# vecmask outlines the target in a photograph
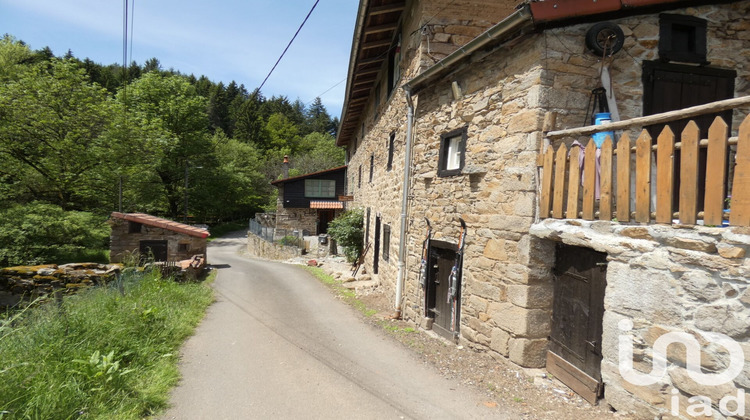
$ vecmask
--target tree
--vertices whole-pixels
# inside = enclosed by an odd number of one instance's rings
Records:
[[[55,205],[35,202],[23,205],[14,205],[9,208],[0,210],[0,267],[15,265],[35,264],[57,262],[70,262],[71,258],[76,260],[76,254],[81,254],[87,250],[100,250],[106,248],[109,237],[109,229],[104,216],[96,216],[88,212],[66,211]]]
[[[4,176],[11,178],[16,185],[36,197],[56,204],[65,209],[81,209],[85,201],[90,204],[98,200],[90,192],[101,187],[100,182],[107,177],[97,176],[105,170],[111,155],[104,134],[109,127],[113,110],[111,101],[105,90],[89,82],[83,71],[73,61],[52,59],[49,71],[42,65],[36,65],[17,80],[0,86],[0,155],[3,161],[11,161],[10,168],[14,173],[2,170]]]
[[[317,96],[306,112],[305,122],[309,132],[324,133],[331,134],[331,135],[335,134],[336,126],[334,126],[332,120],[320,98]]]
[[[145,128],[144,137],[134,139],[144,151],[151,155],[149,169],[155,173],[160,181],[164,200],[167,204],[167,213],[174,218],[178,217],[185,196],[184,183],[186,168],[201,166],[212,150],[208,135],[209,122],[206,112],[206,99],[198,95],[194,86],[190,85],[184,77],[151,72],[144,75],[118,94],[118,98],[129,110],[135,120],[135,125]]]
[[[293,156],[292,160],[292,167],[296,169],[302,174],[310,173],[333,168],[345,164],[345,150],[335,145],[335,139],[329,134],[315,132],[309,134],[302,139],[300,148],[300,152]]]
[[[32,52],[25,44],[8,35],[4,35],[0,40],[0,82],[3,82],[20,77],[21,72],[25,71],[29,68],[29,64],[32,59]]]

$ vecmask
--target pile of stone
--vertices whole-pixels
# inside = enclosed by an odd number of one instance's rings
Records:
[[[57,266],[53,264],[33,266],[20,266],[0,269],[0,306],[16,305],[22,298],[33,298],[50,294],[57,290],[67,294],[74,293],[81,288],[99,284],[105,284],[115,279],[122,268],[121,264],[74,263]]]

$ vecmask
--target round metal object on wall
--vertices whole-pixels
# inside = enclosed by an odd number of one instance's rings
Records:
[[[598,56],[610,56],[621,50],[624,44],[624,34],[622,30],[618,25],[611,22],[601,22],[594,25],[587,31],[585,39],[586,47],[593,53]]]

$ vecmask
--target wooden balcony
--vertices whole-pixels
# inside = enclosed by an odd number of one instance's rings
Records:
[[[698,125],[691,120],[682,132],[675,135],[667,125],[654,141],[647,130],[631,133],[632,129],[715,113],[749,105],[749,96],[603,125],[548,132],[546,143],[562,143],[556,150],[548,144],[540,156],[541,172],[541,196],[539,204],[541,218],[600,220],[627,222],[692,225],[699,224],[719,226],[750,226],[750,114],[740,124],[738,137],[729,137],[728,125],[718,116],[709,129],[707,138],[702,139]],[[584,147],[567,146],[582,136],[599,132],[625,130],[615,143],[608,136],[598,153],[593,139]],[[701,158],[705,160],[705,170],[699,170]],[[584,156],[581,165],[578,158],[582,152]]]

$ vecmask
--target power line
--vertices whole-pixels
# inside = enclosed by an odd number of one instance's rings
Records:
[[[284,50],[264,80],[261,84],[258,89],[260,91],[279,63],[291,45],[310,16],[320,0],[316,0],[314,4],[309,12]]]
[[[341,84],[342,83],[348,79],[346,78],[345,78],[341,80],[334,85],[330,87],[323,92],[317,95],[316,94],[316,98],[322,97],[324,95]],[[305,104],[307,105],[311,104],[311,103],[316,100],[314,99],[309,101]]]

